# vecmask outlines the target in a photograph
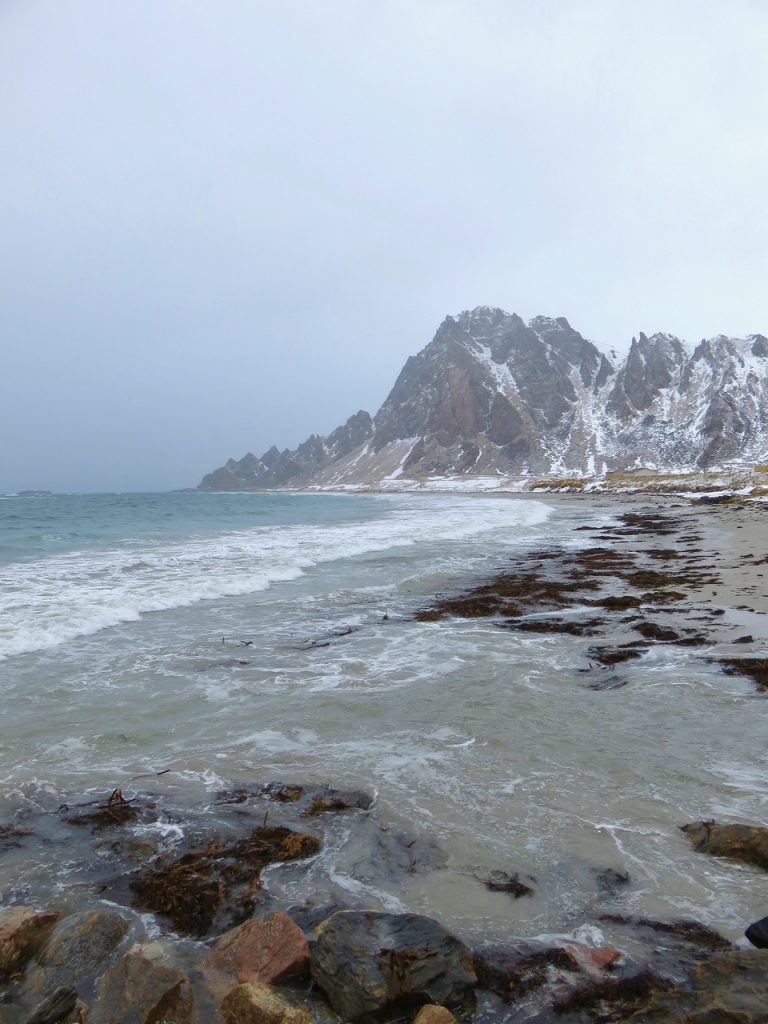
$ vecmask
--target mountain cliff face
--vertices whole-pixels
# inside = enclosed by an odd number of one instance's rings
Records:
[[[613,469],[641,466],[667,471],[715,469],[734,462],[768,461],[768,340],[760,334],[741,339],[718,337],[700,342],[692,354],[680,340],[666,333],[634,338],[626,358],[616,366],[563,318],[536,317],[527,324],[518,316],[487,306],[444,319],[431,343],[417,355],[409,358],[375,419],[361,411],[326,438],[312,436],[294,451],[272,449],[259,458],[250,454],[205,476],[201,489],[237,489],[380,482],[386,479],[438,476],[555,474],[594,475]]]

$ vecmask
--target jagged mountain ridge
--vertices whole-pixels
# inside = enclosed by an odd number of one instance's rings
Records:
[[[528,322],[497,308],[481,307],[444,319],[431,343],[408,360],[375,418],[361,410],[326,438],[313,435],[294,451],[271,449],[259,458],[250,453],[205,476],[199,488],[222,490],[380,482],[385,479],[483,475],[592,475],[641,465],[667,472],[715,469],[735,462],[768,462],[768,339],[758,333],[745,338],[717,337],[703,341],[691,352],[679,338],[661,333],[633,338],[628,355],[616,365],[562,318],[536,317]]]

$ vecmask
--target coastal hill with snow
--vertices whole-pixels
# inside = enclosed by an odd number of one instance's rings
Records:
[[[675,336],[662,333],[634,338],[626,358],[616,364],[570,326],[566,319],[540,316],[527,322],[500,309],[482,306],[444,319],[432,341],[417,355],[409,358],[375,418],[361,410],[327,437],[311,436],[294,451],[271,449],[260,457],[249,453],[204,476],[200,490],[239,490],[281,487],[340,487],[445,478],[597,476],[616,470],[646,469],[669,473],[712,471],[768,461],[768,338],[758,334],[742,338],[717,337],[701,341],[692,351]]]

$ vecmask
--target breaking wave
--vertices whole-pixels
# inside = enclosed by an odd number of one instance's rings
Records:
[[[434,498],[421,501],[378,505],[375,519],[334,524],[271,525],[129,550],[116,547],[99,550],[62,553],[45,558],[0,567],[0,658],[53,648],[79,636],[90,635],[122,623],[136,621],[146,614],[190,606],[199,602],[250,594],[298,577],[321,564],[424,543],[445,545],[493,531],[500,540],[513,543],[523,529],[546,521],[550,509],[536,501],[498,499]]]

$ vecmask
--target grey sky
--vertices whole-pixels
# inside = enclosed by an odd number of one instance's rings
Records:
[[[445,314],[484,303],[532,315],[563,315],[602,348],[625,348],[633,332],[669,330],[694,343],[707,334],[768,332],[768,8],[764,0],[637,0],[271,0],[0,0],[0,489],[161,489],[190,485],[229,456],[297,444],[310,432],[326,433],[361,406],[375,413],[408,355],[425,346]]]

